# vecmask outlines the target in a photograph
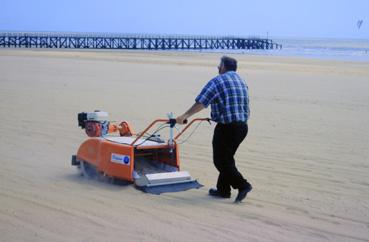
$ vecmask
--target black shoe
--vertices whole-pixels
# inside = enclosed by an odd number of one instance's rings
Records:
[[[224,194],[220,193],[217,189],[213,188],[212,187],[209,191],[209,195],[214,197],[221,198],[230,198],[231,196],[230,192],[229,194]]]
[[[247,193],[251,191],[252,189],[252,187],[250,183],[245,189],[239,190],[239,192],[235,200],[235,203],[239,203],[246,198]]]

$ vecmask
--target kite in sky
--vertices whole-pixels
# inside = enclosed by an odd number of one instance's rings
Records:
[[[358,20],[357,23],[357,28],[360,29],[363,23],[363,20]]]

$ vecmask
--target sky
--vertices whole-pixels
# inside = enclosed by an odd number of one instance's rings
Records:
[[[139,0],[61,0],[57,1],[49,0],[0,0],[0,31],[28,31],[83,32],[126,33],[217,35],[254,36],[276,38],[327,38],[350,39],[369,39],[369,0],[266,0],[262,1],[238,0]],[[364,20],[360,30],[357,26],[357,20]]]

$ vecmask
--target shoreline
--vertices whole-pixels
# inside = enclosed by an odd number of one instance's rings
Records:
[[[26,48],[0,48],[0,53],[8,54],[12,52],[16,52],[43,53],[45,54],[50,53],[67,53],[74,54],[93,53],[110,54],[114,55],[125,54],[131,54],[159,56],[171,56],[175,55],[182,56],[220,56],[225,55],[242,57],[257,60],[263,60],[267,59],[279,61],[291,60],[292,62],[296,61],[300,61],[304,62],[307,61],[327,63],[327,62],[340,63],[364,64],[368,64],[369,60],[334,59],[330,59],[329,57],[324,58],[320,57],[315,57],[299,55],[270,55],[262,53],[247,53],[211,51],[182,51],[168,50],[164,51],[152,50],[119,50],[97,49],[68,49]]]

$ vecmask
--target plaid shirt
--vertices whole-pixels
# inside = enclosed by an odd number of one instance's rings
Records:
[[[244,80],[234,71],[229,71],[220,75],[219,75],[208,82],[202,90],[200,94],[196,97],[195,101],[202,104],[207,108],[211,103],[211,117],[214,122],[226,124],[233,122],[247,122],[250,113],[249,106],[248,86]]]

